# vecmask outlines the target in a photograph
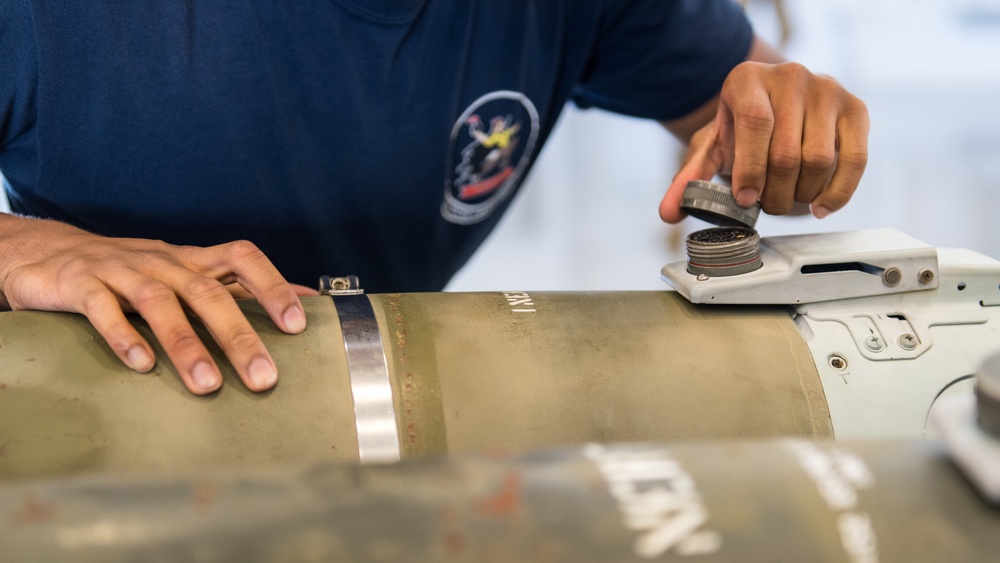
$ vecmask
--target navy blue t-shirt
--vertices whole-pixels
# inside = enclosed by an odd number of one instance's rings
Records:
[[[487,236],[523,179],[567,101],[661,121],[686,115],[716,94],[729,71],[746,57],[753,34],[740,8],[729,0],[228,0],[173,2],[151,0],[3,0],[0,4],[0,169],[8,180],[7,192],[14,212],[62,220],[97,233],[204,246],[245,238],[259,245],[288,280],[313,286],[320,274],[356,273],[370,291],[439,291]]]

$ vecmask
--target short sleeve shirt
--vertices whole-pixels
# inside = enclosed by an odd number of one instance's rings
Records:
[[[517,190],[567,102],[663,121],[686,115],[716,95],[729,71],[746,57],[753,36],[742,10],[730,0],[227,0],[176,2],[150,0],[110,1],[4,0],[0,5],[0,167],[14,212],[58,219],[104,235],[160,239],[175,244],[211,245],[246,238],[259,246],[290,281],[312,285],[320,274],[357,274],[370,291],[440,290],[491,230]]]

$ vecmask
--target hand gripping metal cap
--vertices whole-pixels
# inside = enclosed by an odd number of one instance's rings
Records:
[[[760,212],[760,206],[759,202],[748,208],[741,207],[734,198],[731,187],[724,185],[702,180],[692,180],[686,185],[681,204],[681,210],[690,215],[718,226],[746,227],[754,228]]]

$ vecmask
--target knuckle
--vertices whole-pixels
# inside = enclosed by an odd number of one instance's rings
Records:
[[[738,80],[756,79],[755,77],[765,74],[773,69],[776,65],[751,60],[747,60],[736,65],[730,72],[729,77]]]
[[[245,240],[240,240],[227,244],[226,251],[229,258],[234,261],[245,261],[256,260],[264,257],[263,253],[256,245],[249,241]]]
[[[842,151],[839,156],[839,163],[842,165],[854,168],[862,169],[866,167],[868,160],[868,156],[867,151],[859,150],[855,150],[851,151]]]
[[[756,70],[756,64],[752,61],[745,61],[736,65],[730,72],[727,77],[725,86],[735,87],[733,86],[740,83]]]
[[[773,215],[783,215],[788,213],[792,209],[793,203],[784,199],[776,198],[765,198],[762,199],[761,204],[762,209],[767,213]]]
[[[246,349],[256,347],[259,342],[259,337],[252,329],[241,328],[235,330],[229,334],[226,340],[229,346],[235,349]]]
[[[766,178],[767,170],[767,164],[756,162],[742,164],[742,172],[740,176],[739,186],[746,188],[754,188],[759,192],[763,187]]]
[[[173,247],[173,246],[162,240],[156,239],[130,239],[131,244],[136,250],[144,252],[169,253]]]
[[[86,275],[93,270],[91,262],[89,259],[83,256],[76,255],[65,258],[59,269],[58,275],[60,279],[75,278],[82,275]]]
[[[757,132],[769,132],[772,130],[774,121],[773,114],[769,105],[755,101],[748,101],[738,109],[738,119],[743,126],[752,131]]]
[[[126,323],[116,323],[106,329],[103,335],[110,348],[115,351],[121,353],[126,353],[128,349],[140,342],[139,338],[135,336],[131,326]]]
[[[816,74],[813,79],[819,87],[826,91],[844,91],[843,87],[836,79],[829,75],[823,74]]]
[[[191,269],[191,265],[196,259],[199,252],[204,249],[191,246],[176,246],[170,249],[157,252],[161,256],[173,262],[181,264]]]
[[[788,62],[776,65],[776,71],[781,80],[786,83],[791,82],[801,82],[814,76],[803,64],[796,62]]]
[[[848,108],[850,115],[857,116],[864,119],[865,124],[867,125],[869,111],[866,103],[862,100],[852,95],[849,98]]]
[[[161,282],[154,280],[150,280],[140,284],[134,294],[133,304],[138,310],[142,310],[156,307],[173,301],[176,299],[172,290],[167,286]]]
[[[845,91],[840,102],[840,110],[843,117],[853,127],[867,134],[870,127],[869,118],[869,114],[867,106],[862,100]]]
[[[771,172],[776,172],[782,175],[789,175],[797,173],[801,164],[801,155],[798,147],[788,146],[779,146],[773,148],[769,158],[769,167]]]
[[[171,332],[165,340],[168,344],[169,349],[175,353],[184,354],[199,350],[203,345],[195,332],[188,327],[178,327]]]
[[[98,315],[106,310],[108,303],[108,294],[106,290],[102,289],[92,289],[84,292],[80,298],[80,303],[84,314],[89,317],[93,315]]]
[[[200,276],[194,276],[184,284],[183,293],[186,299],[192,301],[212,301],[228,297],[229,293],[221,283],[211,278]]]
[[[802,159],[802,166],[808,170],[813,171],[826,171],[833,167],[835,162],[835,156],[834,151],[820,148],[810,147],[803,150]]]

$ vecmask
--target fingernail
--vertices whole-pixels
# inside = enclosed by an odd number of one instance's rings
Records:
[[[304,313],[299,305],[292,305],[286,309],[283,315],[283,321],[288,331],[295,334],[303,332],[306,327],[306,321]]]
[[[249,378],[255,388],[259,390],[267,389],[273,386],[277,380],[277,371],[268,359],[261,357],[256,357],[250,364],[248,370]]]
[[[205,391],[209,391],[213,390],[219,386],[220,382],[213,368],[208,362],[200,361],[192,369],[191,374],[194,385],[199,389]]]
[[[136,345],[129,348],[126,354],[127,362],[132,369],[139,372],[148,372],[153,368],[155,361],[142,346]]]
[[[749,207],[755,204],[758,200],[758,196],[757,192],[751,189],[741,189],[736,194],[736,202],[742,207]]]
[[[829,215],[831,212],[828,208],[821,206],[813,206],[812,211],[815,217],[821,219]]]

